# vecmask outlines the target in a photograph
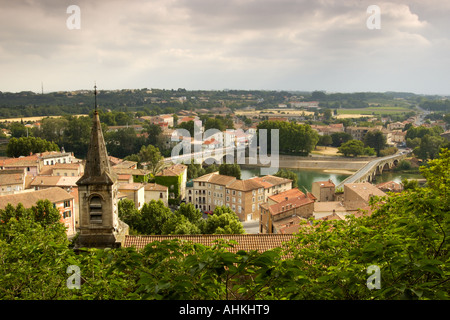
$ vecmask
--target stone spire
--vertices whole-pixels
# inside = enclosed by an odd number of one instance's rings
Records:
[[[86,159],[86,162],[84,170],[84,174],[77,182],[78,185],[96,184],[112,184],[118,179],[111,169],[101,125],[97,109],[97,101],[96,97],[97,93],[95,85],[95,107],[89,147]]]

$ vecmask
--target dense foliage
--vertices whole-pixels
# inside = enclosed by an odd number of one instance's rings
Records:
[[[202,214],[200,210],[195,208],[193,204],[189,203],[182,203],[178,209],[173,211],[167,207],[160,201],[153,200],[148,203],[145,203],[141,209],[136,209],[133,201],[126,199],[119,202],[119,216],[123,221],[129,225],[132,234],[148,235],[151,234],[158,235],[181,234],[240,234],[245,233],[243,226],[236,214],[228,207],[216,206],[212,215],[208,216],[206,220],[202,218]]]

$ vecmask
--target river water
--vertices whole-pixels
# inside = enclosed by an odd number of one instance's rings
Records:
[[[312,183],[316,181],[322,181],[330,179],[337,185],[349,176],[348,174],[341,174],[326,172],[323,170],[287,169],[296,173],[298,177],[298,183],[300,191],[306,189],[311,192]],[[424,179],[420,174],[406,174],[406,173],[390,171],[390,172],[385,171],[382,175],[376,177],[376,183],[391,181],[400,182],[403,178],[412,179]],[[246,166],[241,168],[241,179],[245,180],[246,179],[260,175],[260,168],[255,166],[255,167],[250,166]]]

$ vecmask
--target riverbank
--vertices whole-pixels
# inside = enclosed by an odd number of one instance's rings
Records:
[[[361,168],[371,160],[374,158],[363,157],[365,158],[347,158],[336,156],[337,157],[329,156],[315,156],[305,157],[297,156],[279,155],[278,168],[289,169],[293,169],[330,170],[329,173],[352,174]],[[251,166],[267,167],[267,165],[261,164],[256,164]],[[249,163],[248,158],[246,158],[246,163]]]

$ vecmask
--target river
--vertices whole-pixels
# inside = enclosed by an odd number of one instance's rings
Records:
[[[323,170],[297,169],[287,169],[296,173],[298,177],[298,185],[300,190],[304,190],[305,187],[309,191],[311,191],[312,183],[316,181],[322,181],[330,179],[337,185],[350,175],[346,174],[341,174],[326,172]],[[389,171],[385,171],[382,175],[376,177],[376,183],[391,181],[400,182],[403,178],[412,179],[423,179],[423,177],[419,174],[404,173],[400,172]],[[241,179],[246,179],[260,175],[260,167],[253,167],[247,165],[241,168]]]

